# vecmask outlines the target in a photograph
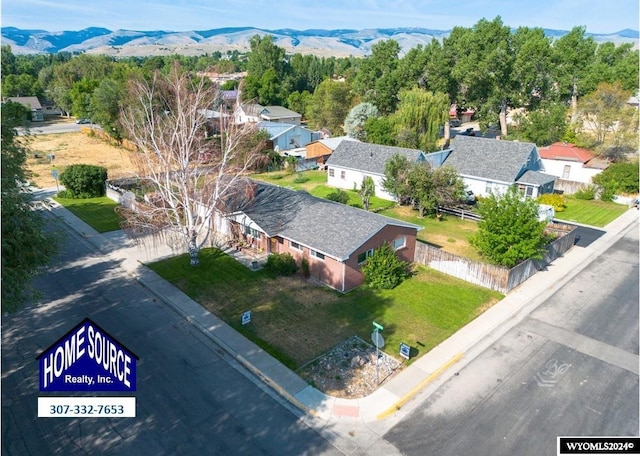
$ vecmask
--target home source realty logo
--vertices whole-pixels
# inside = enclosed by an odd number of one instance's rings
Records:
[[[39,377],[40,391],[136,391],[136,363],[139,358],[90,319],[86,318],[37,357],[39,364]]]

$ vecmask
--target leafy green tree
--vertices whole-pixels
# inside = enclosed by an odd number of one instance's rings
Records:
[[[429,55],[422,44],[419,45],[408,50],[404,56],[399,61],[397,72],[401,89],[410,89],[414,87],[418,87],[425,88],[425,69],[428,63]]]
[[[110,77],[114,69],[114,62],[106,56],[96,56],[81,54],[72,58],[65,62],[54,67],[52,80],[48,89],[50,95],[63,112],[68,114],[75,109],[79,115],[89,114],[83,111],[89,106],[92,92],[97,86],[97,82]],[[75,83],[81,83],[75,87]]]
[[[1,74],[5,77],[10,74],[15,74],[15,67],[16,57],[13,53],[10,45],[2,45],[0,48]]]
[[[478,249],[482,256],[494,263],[508,267],[512,267],[527,259],[541,259],[544,247],[547,242],[544,232],[546,223],[538,221],[538,204],[531,198],[523,198],[517,189],[512,188],[503,195],[492,194],[478,202],[478,210],[483,219],[478,224],[478,232],[470,238],[470,243]]]
[[[525,115],[516,118],[515,136],[519,139],[525,141],[532,142],[539,146],[546,146],[562,140],[567,129],[567,108],[564,103],[550,102],[546,102],[536,110],[532,111]]]
[[[121,135],[119,119],[122,100],[125,100],[125,87],[118,81],[111,79],[103,79],[92,93],[89,105],[89,110],[91,114],[91,120],[95,123],[101,125],[103,129],[116,139],[120,139]]]
[[[601,191],[600,200],[609,201],[617,194],[638,194],[639,190],[639,174],[638,161],[633,162],[619,163],[614,163],[592,178],[593,183],[600,187]]]
[[[597,90],[583,97],[580,102],[579,106],[582,116],[584,127],[595,136],[596,142],[600,144],[604,143],[607,136],[621,120],[626,119],[625,125],[629,125],[629,120],[634,117],[635,110],[625,103],[632,94],[623,90],[619,84],[614,84],[602,83],[598,85]],[[634,128],[637,129],[637,123]]]
[[[10,74],[2,78],[2,95],[6,97],[31,96],[35,96],[39,97],[43,95],[43,90],[37,78],[28,74],[22,74],[18,75]]]
[[[433,197],[436,202],[436,211],[439,206],[451,205],[458,203],[465,195],[465,184],[455,169],[450,166],[444,165],[433,170],[432,175]]]
[[[398,42],[391,40],[386,40],[373,45],[371,55],[363,60],[353,81],[353,90],[361,97],[364,102],[369,102],[378,108],[382,115],[386,115],[395,111],[399,89],[401,84],[397,70],[399,61],[398,56],[400,49]]]
[[[481,19],[470,30],[466,29],[454,28],[445,44],[451,47],[450,51],[453,61],[452,75],[457,82],[461,94],[468,104],[478,106],[483,125],[499,122],[502,135],[506,137],[508,133],[506,119],[507,108],[517,86],[512,74],[515,57],[511,41],[511,33],[509,28],[503,24],[499,16],[492,21]]]
[[[397,110],[391,117],[398,138],[398,145],[402,147],[415,148],[425,151],[431,151],[437,149],[437,144],[439,128],[443,127],[448,118],[449,98],[446,94],[434,93],[418,88],[402,91],[399,96],[400,101]]]
[[[384,145],[395,146],[396,144],[396,138],[394,132],[394,128],[392,120],[387,116],[383,116],[379,117],[371,117],[367,119],[364,125],[364,130],[367,142]]]
[[[16,140],[16,127],[23,125],[23,120],[26,113],[24,107],[16,103],[4,103],[2,107],[0,128],[2,133],[1,148],[1,228],[2,232],[1,305],[3,312],[11,312],[18,309],[27,302],[37,297],[37,293],[29,284],[31,278],[38,274],[41,267],[47,265],[57,250],[58,238],[55,234],[45,231],[45,222],[40,211],[33,210],[31,196],[26,185],[29,176],[26,167],[26,159],[29,151],[24,142]]]
[[[325,79],[318,87],[314,93],[308,108],[309,124],[314,128],[327,128],[336,136],[342,134],[342,126],[347,114],[351,107],[351,102],[353,97],[349,85],[343,82]]]
[[[456,99],[458,92],[458,86],[452,74],[453,62],[452,55],[444,45],[434,38],[424,49],[426,57],[426,64],[422,75],[419,81],[418,86],[434,92],[444,93],[448,94],[452,102]]]
[[[430,166],[428,162],[419,162],[412,165],[409,171],[408,178],[409,185],[408,192],[414,206],[418,209],[420,218],[424,217],[425,211],[438,213],[439,206],[457,203],[463,197],[464,187],[464,183],[457,173],[452,167],[444,166],[434,169]]]
[[[396,154],[389,159],[385,164],[384,177],[382,181],[382,185],[385,190],[396,197],[397,201],[402,204],[408,197],[410,193],[409,175],[412,165],[405,155]]]
[[[375,182],[371,176],[364,176],[362,184],[359,193],[362,200],[363,206],[365,210],[369,211],[370,201],[371,197],[375,196]]]
[[[311,102],[312,98],[311,92],[306,91],[300,92],[292,92],[289,96],[287,100],[287,104],[288,108],[302,115],[306,120],[308,107]]]
[[[255,35],[250,40],[250,44],[251,50],[249,54],[247,65],[247,74],[242,93],[243,100],[257,100],[258,103],[265,105],[279,104],[282,99],[287,99],[283,95],[281,85],[285,78],[287,69],[285,63],[285,50],[275,44],[273,36],[269,35],[262,37]]]
[[[625,91],[638,91],[639,81],[638,67],[639,67],[638,51],[632,43],[626,43],[618,44],[611,42],[605,42],[598,45],[595,52],[594,60],[589,72],[585,77],[587,87],[591,88],[596,87],[603,82],[612,84],[619,83]]]
[[[513,75],[515,86],[514,102],[519,106],[524,106],[533,109],[550,96],[550,90],[552,82],[551,73],[551,56],[552,52],[551,39],[545,35],[544,29],[539,28],[519,27],[513,35],[512,44],[515,57],[513,64]]]
[[[362,141],[366,140],[366,132],[364,127],[367,120],[370,118],[379,116],[379,112],[377,108],[370,103],[360,103],[352,108],[349,112],[344,122],[344,129],[346,134],[351,137]]]
[[[433,190],[432,171],[430,164],[426,162],[411,165],[408,175],[408,192],[413,204],[418,210],[420,218],[423,218],[426,210],[430,210],[435,211],[437,204]]]
[[[399,285],[405,278],[409,276],[409,263],[400,260],[389,244],[385,243],[379,248],[375,250],[372,256],[368,258],[361,268],[366,284],[375,289],[392,289]]]
[[[72,85],[69,95],[72,103],[72,114],[76,117],[88,118],[93,119],[93,113],[91,110],[91,103],[94,90],[98,87],[99,83],[98,80],[92,80],[84,78]]]
[[[595,52],[597,45],[592,37],[585,37],[586,27],[574,27],[569,33],[557,39],[553,44],[552,61],[552,72],[561,100],[571,99],[572,112],[571,121],[576,122],[578,111],[578,98],[589,90],[585,86],[595,58]]]

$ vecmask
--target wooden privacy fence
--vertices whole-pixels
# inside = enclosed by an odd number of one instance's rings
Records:
[[[558,238],[548,245],[541,260],[527,260],[510,269],[502,266],[488,264],[472,260],[446,252],[441,249],[420,241],[416,243],[414,262],[424,265],[449,275],[451,275],[471,283],[495,290],[505,294],[512,290],[539,271],[545,269],[548,265],[561,256],[575,244],[575,226],[566,224],[551,222],[547,227],[547,232],[554,232],[558,234]]]

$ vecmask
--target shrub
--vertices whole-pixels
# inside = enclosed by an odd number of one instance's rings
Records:
[[[275,253],[269,256],[266,263],[265,268],[268,271],[276,275],[285,276],[290,276],[296,273],[298,267],[294,259],[291,254],[287,253],[280,254]]]
[[[301,173],[297,173],[296,177],[294,178],[293,182],[299,184],[305,183],[310,180],[309,179],[309,178],[305,176]]]
[[[581,189],[577,191],[574,195],[575,198],[581,200],[594,200],[596,196],[597,188],[593,185],[589,185],[589,186],[581,188]]]
[[[566,201],[563,195],[559,194],[544,194],[539,196],[537,200],[538,203],[553,206],[555,212],[563,212],[566,208]]]
[[[107,179],[107,169],[100,166],[81,164],[68,166],[60,175],[60,180],[67,190],[65,197],[80,199],[99,197],[105,195],[105,183]]]
[[[399,259],[389,244],[385,244],[376,250],[372,256],[362,265],[362,271],[365,277],[365,281],[370,287],[378,289],[390,289],[394,288],[398,285],[409,275],[408,270],[408,263]]]
[[[491,194],[479,204],[478,211],[483,218],[478,223],[478,231],[470,237],[470,244],[478,249],[481,255],[490,261],[510,268],[528,258],[538,259],[542,258],[542,253],[547,241],[544,235],[545,222],[538,221],[538,206],[536,202],[529,198],[522,199],[521,194],[512,187],[508,192],[502,195]]]
[[[631,163],[613,163],[606,169],[592,178],[593,183],[601,187],[602,191],[601,199],[605,201],[611,200],[614,195],[622,193],[631,194],[637,194],[639,190],[639,171],[637,162]]]
[[[309,278],[310,276],[310,269],[308,260],[305,258],[303,258],[301,262],[301,266],[302,272],[305,278]]]
[[[347,204],[349,200],[349,196],[348,193],[343,190],[339,189],[338,189],[333,192],[327,195],[326,199],[344,204]]]

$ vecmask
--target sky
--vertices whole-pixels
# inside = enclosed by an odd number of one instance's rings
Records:
[[[168,31],[186,31],[249,26],[271,30],[285,28],[298,30],[315,29],[351,29],[417,27],[439,30],[449,30],[455,26],[470,27],[483,18],[491,20],[500,15],[503,24],[515,28],[521,26],[563,30],[570,30],[576,26],[585,26],[588,33],[612,33],[625,29],[639,30],[639,0],[395,0],[324,0],[320,1],[256,0],[126,0],[2,0],[0,20],[2,27],[12,26],[24,29],[42,29],[48,31],[76,31],[89,27],[103,27],[111,30]]]

